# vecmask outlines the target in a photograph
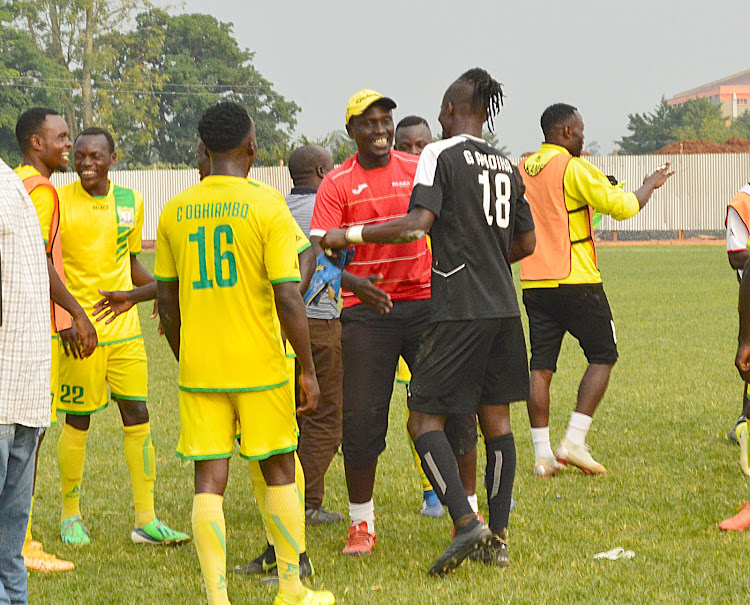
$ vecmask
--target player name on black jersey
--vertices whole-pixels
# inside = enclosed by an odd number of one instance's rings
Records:
[[[464,150],[463,155],[467,165],[471,166],[475,165],[493,170],[498,170],[510,173],[513,167],[510,161],[503,156],[494,154],[489,154],[478,151]]]

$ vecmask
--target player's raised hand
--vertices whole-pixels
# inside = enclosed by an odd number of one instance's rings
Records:
[[[743,380],[746,382],[750,381],[750,343],[739,342],[735,360],[735,364]]]
[[[330,252],[344,248],[349,246],[346,236],[346,229],[330,229],[320,241],[320,247],[325,251],[327,255],[331,256]]]
[[[382,279],[382,275],[371,275],[365,278],[356,277],[350,285],[352,292],[364,303],[380,314],[386,314],[390,312],[393,306],[390,294],[389,294],[375,285],[378,280]]]
[[[134,302],[131,300],[129,291],[104,291],[99,288],[99,293],[104,297],[94,304],[93,316],[97,318],[97,321],[101,321],[107,318],[106,324],[110,323],[119,315],[127,311],[134,306]]]
[[[657,189],[664,185],[671,176],[675,174],[675,171],[670,171],[671,166],[671,162],[668,161],[663,164],[655,171],[644,179],[644,184],[648,183],[652,185],[654,189]]]
[[[300,404],[296,409],[297,414],[306,415],[313,413],[317,408],[320,396],[320,391],[316,376],[314,372],[308,374],[304,372],[300,374],[299,381],[301,389],[299,394]]]

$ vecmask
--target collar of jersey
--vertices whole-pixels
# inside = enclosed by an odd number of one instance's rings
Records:
[[[80,178],[77,182],[81,190],[85,195],[94,200],[99,200],[106,199],[112,195],[114,187],[114,184],[109,178],[108,181],[109,184],[107,194],[102,196],[93,196],[88,193],[83,187]]]

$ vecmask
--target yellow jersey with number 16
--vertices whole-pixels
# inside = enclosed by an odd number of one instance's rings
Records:
[[[143,198],[139,192],[110,183],[107,195],[92,197],[78,181],[57,189],[60,206],[60,230],[64,264],[68,290],[77,299],[96,328],[100,346],[140,337],[141,331],[137,310],[135,306],[109,323],[96,321],[92,316],[94,304],[102,298],[99,289],[108,291],[133,289],[130,255],[141,253],[141,235],[144,217]]]
[[[155,277],[162,281],[179,280],[179,300],[181,317],[179,379],[180,389],[188,391],[250,391],[274,388],[287,383],[286,360],[277,320],[272,284],[288,281],[300,281],[294,220],[281,196],[238,177],[208,176],[199,183],[171,199],[161,213],[157,234]]]

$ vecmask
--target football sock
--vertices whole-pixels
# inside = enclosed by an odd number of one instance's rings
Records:
[[[192,524],[194,544],[196,548],[207,594],[209,605],[222,604],[228,604],[226,572],[226,534],[225,521],[222,507],[223,497],[215,494],[205,493],[197,493],[194,497],[192,513]]]
[[[368,502],[362,503],[357,503],[349,502],[350,524],[352,526],[356,526],[363,522],[367,522],[368,533],[374,533],[374,522],[375,518],[374,513],[374,500],[370,499]]]
[[[34,503],[34,495],[32,495],[27,526],[24,542],[24,545],[28,544],[29,542],[33,540],[31,526],[32,522],[32,518]]]
[[[592,422],[592,417],[573,411],[566,434],[566,438],[576,445],[583,447],[585,443],[586,436]]]
[[[304,516],[299,505],[299,498],[296,485],[292,483],[284,486],[266,486],[266,508],[267,522],[274,539],[279,580],[279,590],[289,595],[297,595],[302,591],[302,586],[299,576],[299,558],[300,552],[299,541],[304,523]]]
[[[531,428],[531,435],[534,446],[536,458],[554,458],[555,456],[551,447],[549,431],[549,427],[535,428]]]
[[[423,492],[431,491],[433,488],[429,480],[425,474],[422,468],[421,461],[411,438],[409,435],[408,440],[415,464],[417,468]]]
[[[88,431],[79,430],[64,422],[58,445],[58,460],[61,480],[62,494],[62,521],[74,515],[80,516],[79,502],[84,466]]]
[[[124,434],[124,449],[126,461],[129,469],[134,498],[135,512],[135,527],[140,527],[152,521],[155,516],[153,491],[155,480],[155,452],[151,436],[149,422],[131,426],[123,426]]]
[[[474,514],[468,500],[460,478],[455,456],[443,431],[430,431],[420,436],[415,442],[415,446],[421,458],[423,469],[443,505],[447,506],[454,523],[464,516]]]
[[[266,484],[260,466],[259,462],[252,459],[249,463],[251,482],[256,501],[259,508],[263,522],[268,544],[274,545],[273,537],[270,532],[266,514]]]
[[[297,489],[303,521],[299,543],[300,553],[306,552],[306,526],[304,521],[305,517],[305,481],[304,472],[299,458],[296,452],[294,453],[295,465],[295,482]]]
[[[478,512],[478,498],[476,493],[467,496],[467,499],[471,508],[476,515]]]
[[[487,467],[485,477],[488,500],[489,516],[489,525],[494,534],[500,534],[501,530],[506,529],[508,524],[516,466],[516,452],[513,434],[510,433],[486,440]]]

